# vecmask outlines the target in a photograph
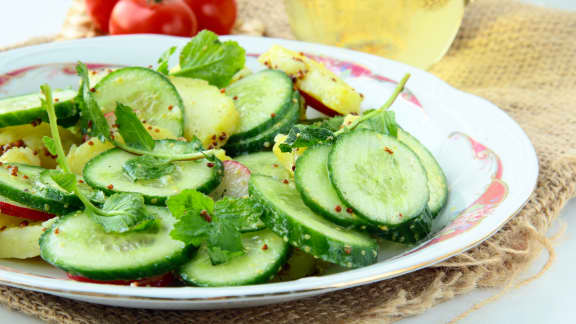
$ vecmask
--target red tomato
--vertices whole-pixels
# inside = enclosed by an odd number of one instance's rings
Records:
[[[184,0],[187,4],[195,13],[198,20],[199,30],[207,29],[221,35],[230,33],[234,25],[237,14],[237,8],[235,0]]]
[[[109,30],[111,34],[131,34],[144,33],[163,34],[179,36],[194,36],[197,32],[197,23],[196,18],[192,10],[181,0],[120,0],[113,9],[110,19],[109,26]]]
[[[85,2],[88,14],[90,15],[97,29],[105,33],[108,33],[108,28],[110,16],[113,9],[116,4],[119,0],[86,0]]]

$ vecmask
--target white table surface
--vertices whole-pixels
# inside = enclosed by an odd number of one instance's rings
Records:
[[[576,270],[576,256],[573,251],[576,250],[576,201],[574,198],[566,207],[551,231],[552,235],[562,223],[567,224],[566,234],[556,243],[557,260],[549,271],[538,280],[526,286],[513,290],[497,301],[472,314],[460,323],[466,324],[477,323],[514,323],[535,324],[550,323],[561,324],[576,323],[576,281],[574,277]],[[31,37],[58,33],[71,0],[20,0],[16,1],[0,0],[0,47],[25,40]],[[401,321],[402,324],[414,324],[445,323],[484,299],[498,292],[493,289],[481,289],[457,298],[437,306],[423,314]],[[0,323],[23,324],[40,324],[40,321],[19,313],[0,307]],[[558,8],[576,10],[576,0],[524,0],[533,3]],[[537,272],[546,260],[544,254],[526,275]]]

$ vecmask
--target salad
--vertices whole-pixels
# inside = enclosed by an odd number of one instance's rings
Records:
[[[0,99],[0,258],[40,258],[67,273],[69,279],[88,282],[142,286],[190,285],[195,286],[232,286],[290,280],[370,265],[378,261],[380,247],[387,244],[415,244],[430,237],[433,221],[445,206],[448,194],[445,175],[429,150],[397,124],[394,112],[388,110],[407,83],[409,75],[403,78],[385,105],[360,113],[363,96],[324,66],[303,54],[275,45],[257,59],[266,68],[255,73],[245,67],[245,50],[233,41],[221,42],[213,32],[202,31],[180,50],[178,64],[170,67],[170,58],[179,49],[172,47],[161,56],[155,69],[142,67],[90,70],[80,61],[75,68],[81,80],[77,90],[54,89],[44,84],[38,93]],[[308,108],[325,113],[323,118],[306,119]]]

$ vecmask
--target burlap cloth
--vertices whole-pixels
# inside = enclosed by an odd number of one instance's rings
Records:
[[[271,306],[236,310],[200,311],[160,311],[125,309],[88,304],[28,291],[0,286],[0,304],[52,323],[78,324],[91,323],[123,324],[130,323],[270,323],[386,323],[423,312],[437,304],[480,287],[504,287],[537,256],[544,246],[553,254],[546,236],[548,228],[567,201],[575,195],[576,171],[576,13],[540,8],[511,1],[495,0],[479,0],[468,8],[461,31],[447,56],[430,71],[458,88],[490,100],[509,113],[529,135],[537,150],[541,168],[538,186],[525,208],[494,236],[476,248],[432,267],[393,279],[365,286],[340,291],[313,298]],[[290,37],[280,0],[239,1],[241,22],[244,28],[262,30],[268,35]],[[82,17],[77,17],[75,24],[88,26],[82,31],[71,31],[65,38],[86,36],[86,32],[93,33]]]

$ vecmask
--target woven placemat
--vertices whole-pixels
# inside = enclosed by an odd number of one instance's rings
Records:
[[[537,188],[525,208],[494,236],[474,249],[432,267],[383,282],[345,290],[317,297],[273,306],[234,310],[200,311],[162,311],[126,309],[88,304],[28,291],[0,286],[0,304],[52,323],[74,324],[177,323],[272,323],[386,323],[423,312],[436,304],[479,287],[504,287],[536,257],[543,247],[551,248],[545,234],[565,203],[576,194],[576,54],[576,14],[526,5],[514,1],[492,0],[478,0],[468,8],[461,31],[447,56],[432,68],[432,72],[456,87],[490,100],[509,113],[527,132],[538,152],[541,170]],[[287,32],[285,19],[275,6],[280,0],[265,0],[257,1],[239,0],[242,12],[249,11],[252,24],[260,24],[267,35],[280,35]],[[263,17],[272,16],[281,17],[267,25]]]

